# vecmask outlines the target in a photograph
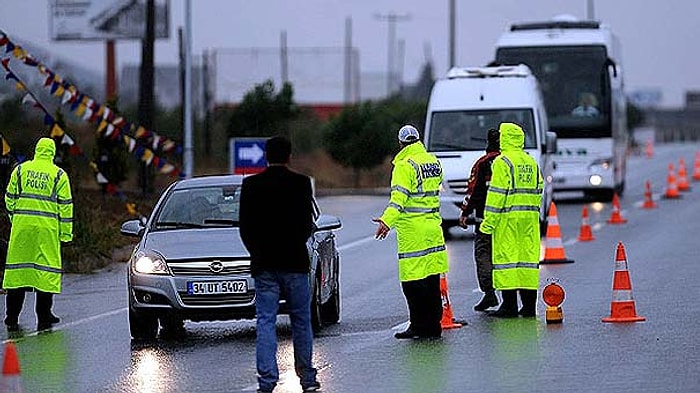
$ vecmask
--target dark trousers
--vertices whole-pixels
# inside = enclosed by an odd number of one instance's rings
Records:
[[[401,283],[403,292],[406,299],[409,311],[409,317],[411,329],[416,333],[422,335],[440,335],[442,330],[441,326],[442,312],[442,299],[440,291],[440,274],[435,274],[419,280],[411,281],[405,281]]]
[[[26,292],[33,290],[28,288],[20,288],[16,289],[6,289],[6,313],[5,324],[17,324],[19,316],[22,310]],[[35,289],[36,295],[35,310],[38,323],[49,320],[52,316],[53,297],[53,293],[39,291]]]
[[[486,293],[494,291],[493,285],[492,272],[493,268],[492,261],[492,239],[491,235],[480,232],[477,227],[475,234],[474,245],[474,256],[476,267],[476,272],[479,285],[482,292]]]
[[[501,307],[505,312],[518,313],[518,305],[517,296],[519,292],[522,305],[523,312],[534,315],[536,309],[537,295],[537,290],[515,289],[511,290],[502,290],[501,292],[503,301]]]

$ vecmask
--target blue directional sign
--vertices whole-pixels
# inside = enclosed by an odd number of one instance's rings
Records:
[[[258,173],[266,169],[267,163],[264,157],[266,138],[230,138],[229,148],[231,172],[234,174],[249,174]]]

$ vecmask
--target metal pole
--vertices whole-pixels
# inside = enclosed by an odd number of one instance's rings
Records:
[[[184,105],[183,109],[184,115],[184,126],[183,128],[185,136],[183,161],[185,178],[189,178],[193,176],[194,163],[193,160],[192,100],[192,71],[191,67],[192,43],[192,23],[191,19],[192,9],[192,0],[185,0],[185,26],[184,49],[184,77],[185,81],[184,96]]]
[[[589,20],[593,20],[595,19],[594,10],[594,0],[587,0],[587,19]]]
[[[352,21],[351,17],[346,17],[345,24],[344,71],[344,104],[347,105],[352,102],[352,95],[351,91],[352,81]]]
[[[287,39],[287,35],[286,30],[283,30],[280,35],[280,56],[281,72],[281,76],[282,84],[286,84],[289,80],[288,67],[288,54]]]
[[[449,70],[455,66],[455,60],[456,30],[456,19],[455,13],[456,7],[455,0],[449,0]]]

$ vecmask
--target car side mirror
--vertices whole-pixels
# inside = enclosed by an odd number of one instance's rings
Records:
[[[338,217],[324,214],[321,214],[315,223],[314,232],[320,231],[335,230],[342,228],[342,223]]]
[[[145,228],[140,219],[133,219],[125,222],[121,225],[120,232],[123,235],[133,237],[141,237]]]

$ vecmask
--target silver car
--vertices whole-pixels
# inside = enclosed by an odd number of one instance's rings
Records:
[[[177,181],[167,188],[160,197],[148,219],[137,219],[124,222],[121,227],[121,234],[141,238],[132,253],[128,263],[128,292],[130,333],[133,339],[154,339],[162,326],[162,332],[184,332],[184,320],[199,321],[248,319],[255,318],[255,283],[251,276],[249,255],[240,238],[238,225],[240,189],[243,177],[235,175],[199,177]],[[334,231],[342,227],[339,218],[322,214],[314,200],[316,228],[307,243],[310,259],[312,298],[312,320],[315,332],[325,325],[337,323],[340,318],[339,254],[336,246]],[[284,299],[280,303],[280,313],[286,313]],[[270,238],[270,247],[275,247],[275,239]]]

